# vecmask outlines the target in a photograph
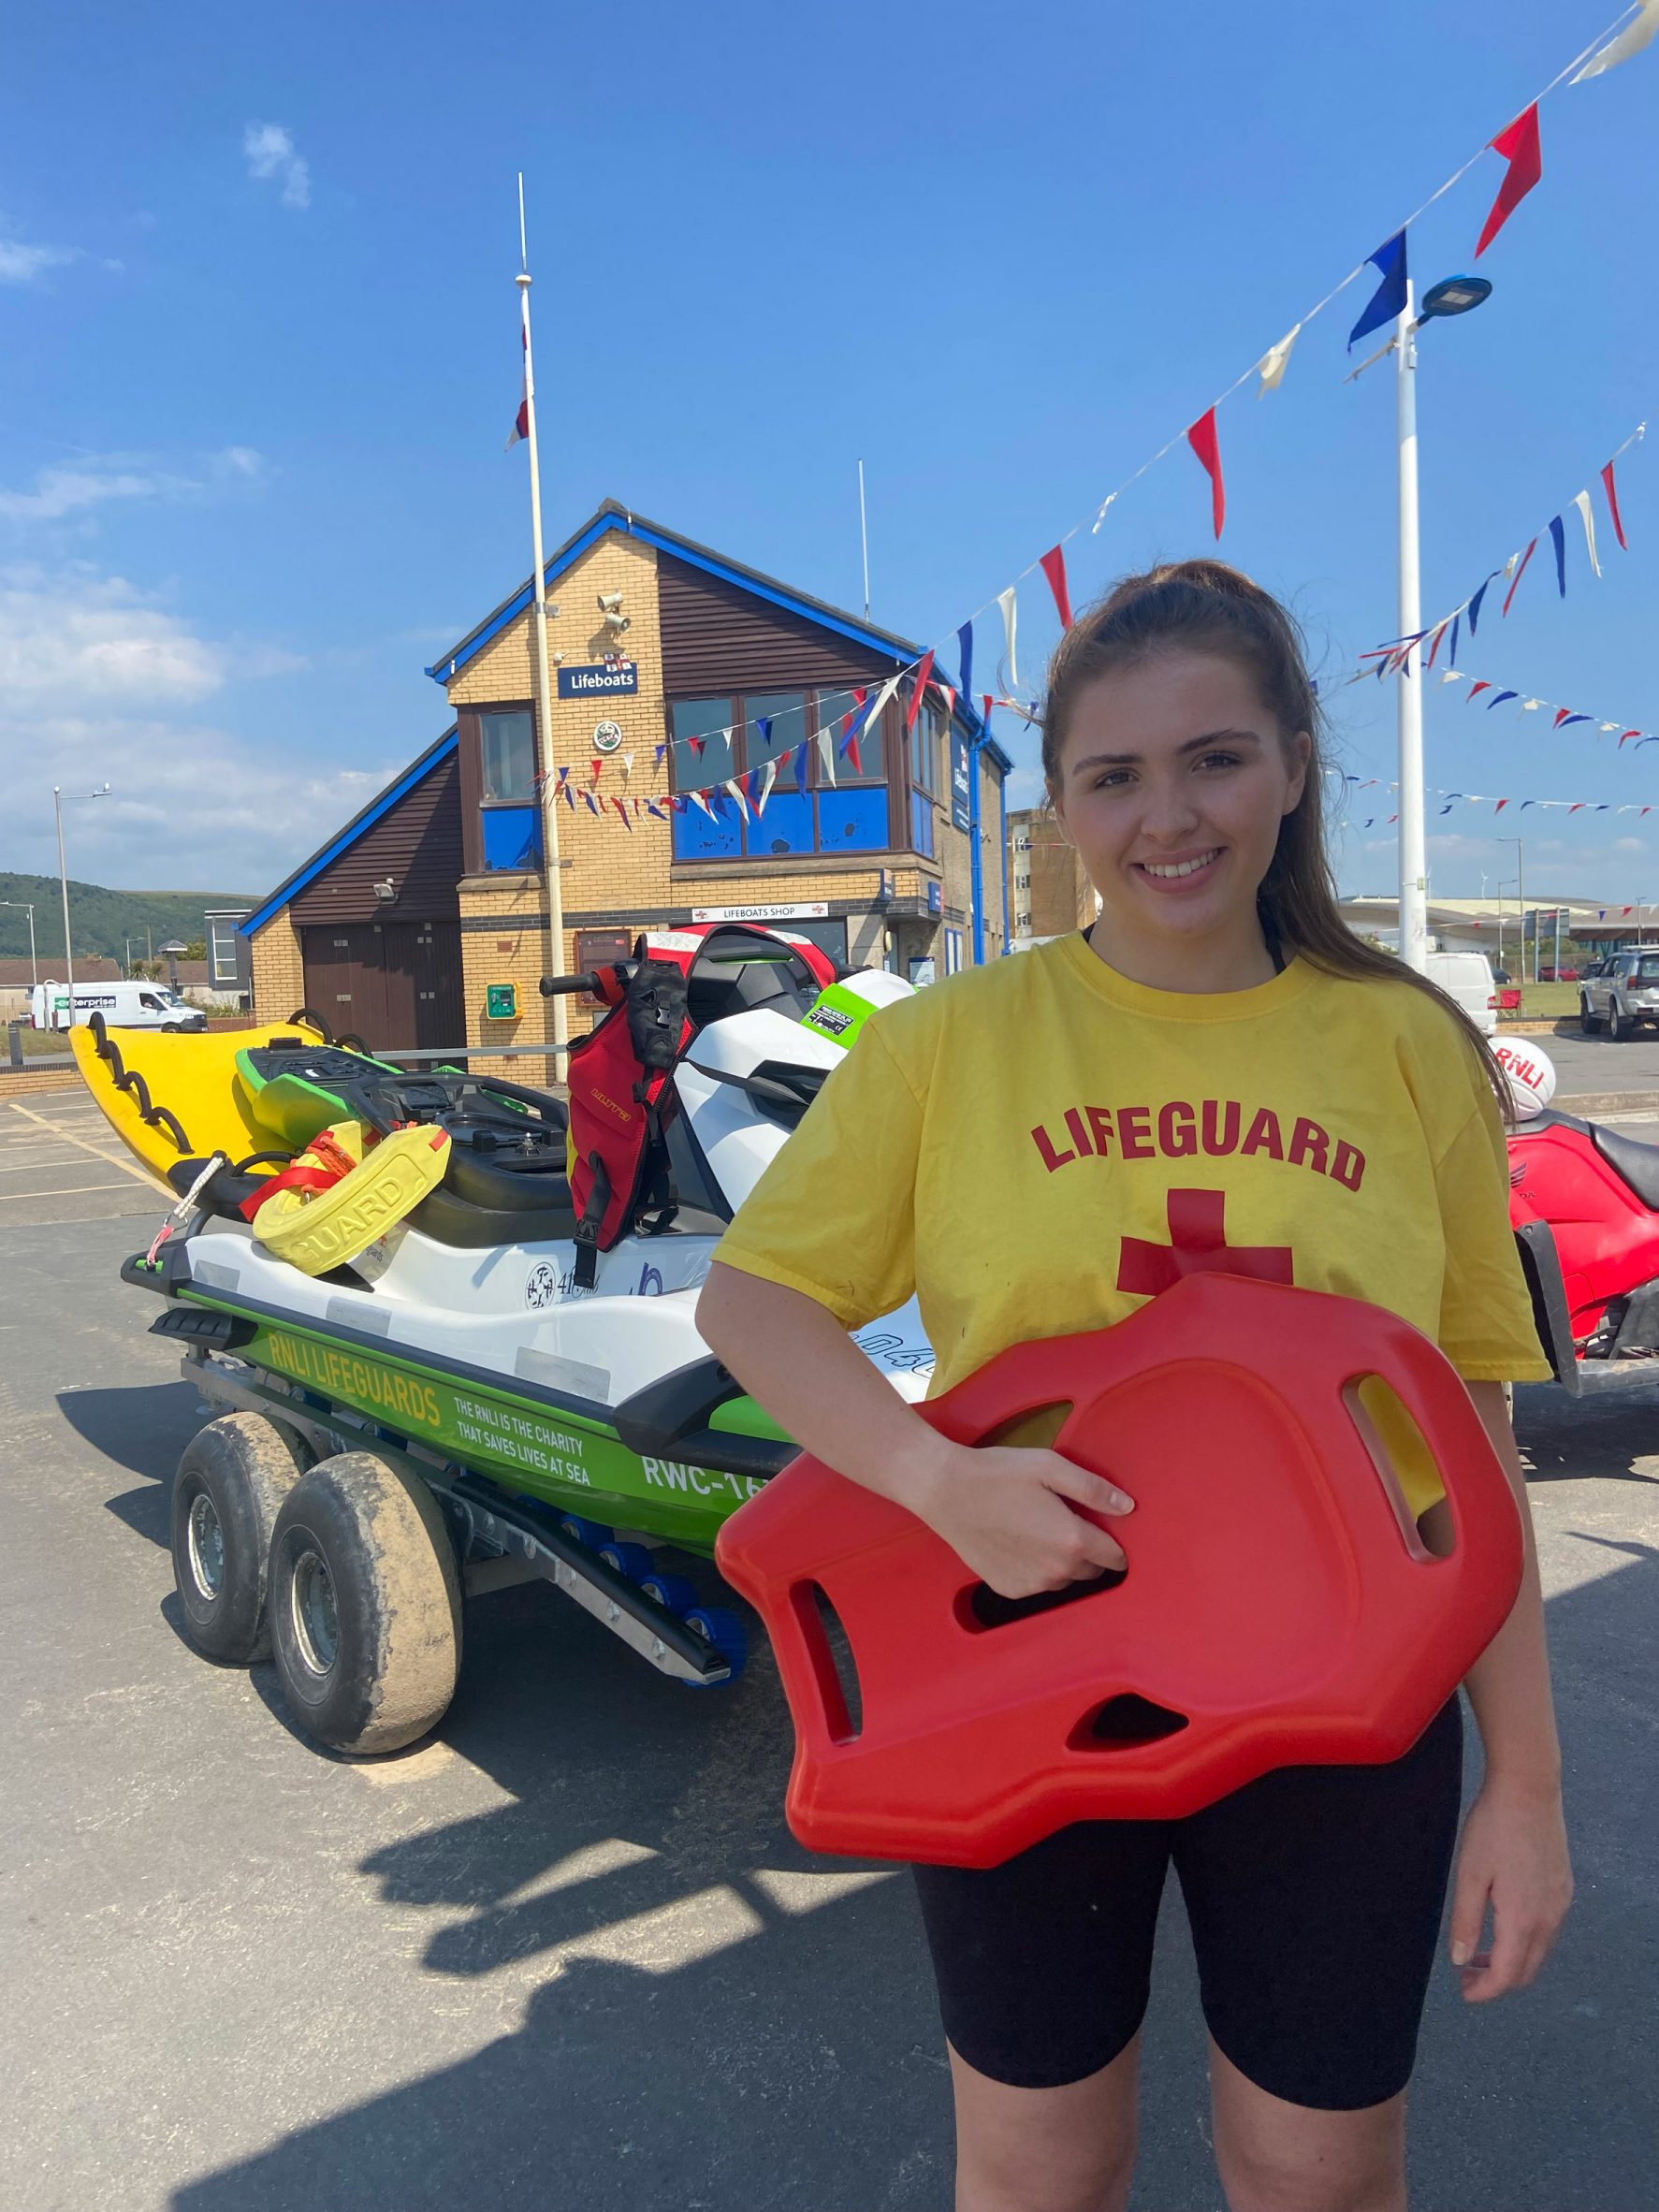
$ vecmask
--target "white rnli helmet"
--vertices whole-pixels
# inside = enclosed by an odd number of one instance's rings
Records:
[[[1506,1039],[1494,1046],[1494,1057],[1506,1076],[1519,1120],[1535,1117],[1549,1106],[1556,1089],[1557,1072],[1548,1053],[1535,1040]]]

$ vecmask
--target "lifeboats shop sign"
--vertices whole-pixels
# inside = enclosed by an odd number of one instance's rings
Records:
[[[560,665],[558,671],[558,698],[565,700],[638,693],[638,663],[630,662],[571,666]]]

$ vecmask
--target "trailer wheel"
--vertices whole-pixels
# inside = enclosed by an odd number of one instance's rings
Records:
[[[237,1413],[214,1420],[198,1432],[182,1454],[172,1488],[169,1545],[187,1637],[201,1654],[223,1665],[246,1665],[266,1655],[269,1648],[267,1598],[269,1547],[281,1506],[305,1464],[284,1432],[256,1414]]]
[[[461,1598],[455,1554],[441,1508],[425,1483],[401,1477],[372,1454],[352,1451],[322,1461],[295,1485],[277,1518],[271,1544],[269,1608],[273,1661],[297,1719],[308,1732],[340,1752],[368,1757],[399,1749],[428,1732],[444,1713],[454,1693],[460,1652]]]

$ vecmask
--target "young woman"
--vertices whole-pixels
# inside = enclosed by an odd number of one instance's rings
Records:
[[[1503,1384],[1546,1376],[1510,1236],[1497,1075],[1484,1042],[1447,997],[1343,926],[1323,848],[1318,709],[1288,615],[1240,573],[1197,560],[1125,580],[1067,632],[1050,666],[1041,755],[1050,800],[1102,900],[1091,930],[953,980],[883,1011],[868,1026],[725,1237],[698,1309],[702,1332],[745,1385],[813,1454],[920,1515],[997,1592],[1026,1596],[1125,1564],[1114,1537],[1074,1505],[1116,1523],[1133,1557],[1133,1500],[1029,1439],[974,1449],[945,1443],[900,1400],[846,1333],[918,1294],[943,1390],[1008,1345],[1116,1321],[1179,1273],[1225,1266],[1384,1304],[1434,1337],[1465,1380],[1527,1515]],[[1281,1768],[1186,1821],[1079,1823],[992,1870],[915,1870],[955,2084],[959,2212],[1119,2212],[1134,2163],[1137,2047],[1161,1886],[1172,1862],[1188,1908],[1209,2031],[1215,2148],[1231,2212],[1402,2212],[1404,2097],[1458,1832],[1463,1724],[1455,1696],[1404,1757],[1388,1766]],[[1538,1578],[1529,1524],[1524,1584],[1510,1619],[1466,1680],[1486,1757],[1458,1858],[1448,1951],[1466,2001],[1482,2002],[1535,1976],[1571,1894]],[[1431,1543],[1440,1492],[1383,1403],[1371,1408]]]

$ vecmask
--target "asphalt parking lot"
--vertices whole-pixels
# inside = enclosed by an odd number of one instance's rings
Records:
[[[788,1722],[764,1657],[734,1690],[695,1695],[660,1680],[583,1614],[537,1587],[475,1602],[459,1695],[436,1738],[390,1761],[360,1766],[319,1755],[291,1730],[269,1675],[209,1667],[181,1639],[165,1544],[170,1471],[201,1416],[173,1350],[145,1334],[153,1307],[116,1280],[118,1259],[148,1240],[164,1204],[79,1093],[0,1104],[0,1605],[4,1606],[0,1960],[9,2121],[0,2143],[0,2203],[10,2212],[475,2212],[522,2206],[604,2212],[942,2212],[950,2201],[949,2093],[908,1882],[889,1870],[812,1858],[782,1825]],[[1518,1409],[1550,1598],[1580,1898],[1555,1962],[1535,1990],[1487,2011],[1463,2009],[1446,1979],[1432,1995],[1414,2108],[1414,2205],[1425,2212],[1637,2212],[1659,2205],[1654,2157],[1659,1564],[1659,1383],[1635,1380],[1571,1404],[1554,1389],[1522,1390]],[[1201,2026],[1178,1912],[1167,1915],[1149,2034],[1138,2212],[1220,2212],[1206,2141]]]

